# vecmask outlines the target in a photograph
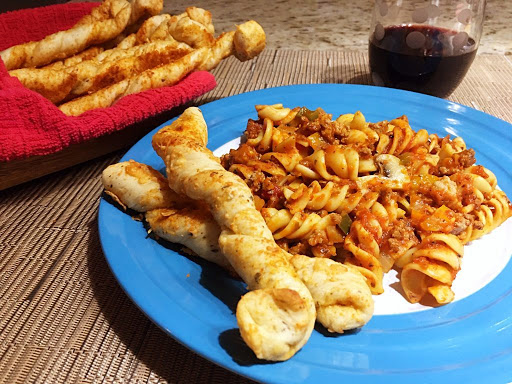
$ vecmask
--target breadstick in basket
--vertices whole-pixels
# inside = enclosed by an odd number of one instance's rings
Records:
[[[67,115],[78,115],[90,109],[110,106],[123,96],[148,89],[161,87],[175,84],[187,74],[195,70],[209,70],[216,66],[227,54],[234,53],[238,58],[249,59],[260,53],[265,46],[265,35],[261,27],[253,20],[238,26],[236,31],[222,35],[212,47],[204,47],[190,53],[177,61],[143,72],[133,77],[121,81],[98,91],[63,104],[59,108]],[[252,35],[246,35],[244,27],[247,23],[262,30]],[[236,40],[244,42],[237,46]]]
[[[178,41],[183,42],[195,48],[205,47],[209,47],[214,44],[215,39],[212,33],[210,33],[207,27],[185,15],[180,15],[176,16],[172,16],[167,23],[162,23],[154,32],[151,37],[152,40],[166,39],[169,35]]]
[[[175,61],[191,52],[191,48],[182,43],[167,41],[159,41],[124,50],[114,49],[102,53],[90,60],[86,60],[74,66],[55,69],[51,66],[43,68],[24,68],[10,71],[9,75],[17,77],[24,86],[39,93],[56,104],[65,100],[69,100],[85,94],[91,93],[136,75],[146,70]]]
[[[40,68],[46,70],[50,69],[53,70],[61,70],[65,68],[74,66],[84,61],[92,59],[96,57],[105,50],[104,48],[99,46],[95,46],[89,48],[66,59],[54,62],[45,66]],[[12,71],[20,71],[28,69],[32,70],[36,68],[22,68],[24,69],[14,70]]]
[[[41,66],[57,60],[61,60],[80,52],[92,45],[99,44],[109,40],[121,33],[128,23],[131,13],[131,5],[125,0],[107,0],[98,7],[92,10],[98,19],[91,14],[86,16],[76,25],[70,29],[52,34],[39,41],[34,41],[14,46],[0,52],[0,56],[8,70],[20,68]]]
[[[144,21],[143,23],[137,31],[125,37],[122,41],[117,44],[115,48],[120,49],[127,49],[138,45],[157,40],[151,38],[152,35],[159,26],[163,23],[167,23],[171,17],[170,15],[166,14],[162,14],[151,17]]]
[[[210,49],[208,56],[204,62],[199,66],[198,70],[210,70],[214,68],[225,58],[233,54],[241,61],[249,60],[257,56],[265,48],[266,42],[266,35],[261,26],[256,22],[252,20],[237,26],[237,30],[227,32],[220,35]]]
[[[131,25],[143,18],[149,17],[157,15],[162,11],[163,5],[163,0],[131,0],[131,13],[128,25]]]
[[[171,63],[147,70],[133,77],[121,81],[108,87],[102,89],[90,95],[81,97],[63,104],[59,108],[64,114],[76,116],[91,109],[108,107],[115,103],[121,97],[146,90],[161,87],[174,85],[191,72],[204,60],[208,52],[208,48],[201,48],[190,53]]]

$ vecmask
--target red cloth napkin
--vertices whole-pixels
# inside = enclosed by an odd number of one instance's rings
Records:
[[[129,125],[158,114],[187,102],[207,92],[216,86],[215,78],[210,73],[202,71],[192,73],[175,86],[145,91],[124,97],[111,107],[92,110],[75,117],[66,116],[57,107],[37,93],[27,89],[15,78],[9,76],[4,64],[0,58],[0,162],[24,158],[36,155],[45,155],[57,152],[70,145],[86,141],[124,128]],[[41,39],[46,35],[69,28],[99,3],[75,3],[55,5],[0,14],[0,50],[24,42]]]

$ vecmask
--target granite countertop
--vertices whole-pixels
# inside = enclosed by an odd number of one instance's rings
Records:
[[[233,29],[233,24],[238,24],[250,19],[258,21],[267,32],[267,47],[271,49],[282,48],[308,50],[322,50],[345,49],[363,51],[367,49],[368,36],[371,19],[371,12],[374,0],[268,0],[227,2],[223,0],[165,0],[164,12],[174,14],[181,13],[187,6],[194,5],[212,11],[217,32]],[[512,0],[489,0],[487,4],[484,30],[478,53],[512,54],[512,30],[509,26],[509,22],[512,18]]]

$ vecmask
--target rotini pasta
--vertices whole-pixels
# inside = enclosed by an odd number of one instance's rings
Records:
[[[277,243],[288,252],[313,257],[328,257],[362,273],[373,294],[383,293],[382,276],[392,268],[398,269],[406,298],[412,302],[420,302],[428,293],[441,305],[453,300],[452,284],[460,268],[464,245],[490,232],[512,215],[510,202],[504,192],[498,189],[496,176],[489,170],[475,163],[475,154],[461,138],[440,137],[423,129],[414,131],[405,115],[389,121],[368,122],[362,113],[344,114],[335,119],[321,109],[286,108],[281,104],[256,106],[258,120],[249,120],[241,146],[222,157],[222,165],[243,178],[253,193],[256,205],[262,214]]]

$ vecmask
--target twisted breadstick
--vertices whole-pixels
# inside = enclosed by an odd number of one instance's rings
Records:
[[[109,86],[87,96],[84,96],[61,105],[59,108],[67,115],[78,115],[90,109],[110,106],[121,97],[136,92],[152,88],[160,87],[174,84],[187,74],[195,70],[209,70],[215,67],[224,58],[233,52],[236,57],[251,58],[260,53],[265,45],[265,35],[260,25],[254,21],[249,21],[237,27],[237,30],[221,35],[217,42],[210,47],[199,48],[178,60],[156,68],[148,70]],[[73,86],[75,94],[91,89],[86,87],[80,89]],[[255,31],[259,29],[260,31],[251,35],[246,34],[248,24],[250,29]],[[91,82],[92,73],[85,78],[87,87]],[[144,50],[145,45],[138,48],[132,48],[126,51],[137,50]],[[148,81],[156,77],[165,81]],[[175,44],[171,42],[160,42],[160,44]],[[105,52],[98,57],[101,58],[106,55],[111,59]],[[244,42],[237,46],[236,41]],[[39,81],[36,85],[45,84]],[[181,20],[189,19],[184,16]],[[60,96],[64,91],[59,92]]]
[[[125,0],[107,0],[96,8],[70,29],[52,34],[39,41],[30,42],[14,46],[0,52],[0,56],[4,62],[8,70],[17,68],[41,66],[56,60],[64,59],[93,45],[102,43],[115,37],[127,26],[131,13],[131,5]]]
[[[149,89],[173,85],[178,82],[197,67],[205,58],[208,52],[207,48],[202,48],[193,51],[186,55],[171,63],[147,70],[141,73],[102,89],[90,95],[84,96],[63,104],[58,108],[64,113],[68,115],[78,115],[90,109],[107,107],[112,105],[121,97]]]
[[[86,50],[61,61],[57,61],[43,67],[40,69],[49,69],[58,70],[76,65],[84,61],[94,59],[97,61],[114,60],[129,54],[127,49],[152,41],[150,38],[155,30],[161,23],[166,22],[172,16],[165,14],[161,15],[156,15],[145,20],[136,32],[125,37],[112,48],[108,49],[106,47],[96,46],[86,49]],[[171,38],[165,40],[175,40]]]
[[[205,47],[209,47],[214,43],[215,39],[213,35],[209,32],[208,28],[198,22],[191,19],[190,17],[182,15],[172,16],[166,24],[161,24],[155,31],[152,36],[152,39],[164,39],[169,35],[178,41],[183,42],[195,48]]]
[[[262,27],[256,21],[252,20],[237,26],[237,30],[224,33],[220,35],[210,49],[208,56],[204,62],[200,66],[197,70],[210,70],[214,68],[225,58],[233,54],[241,61],[245,61],[256,57],[265,48],[266,42],[266,36]]]
[[[183,18],[188,18],[195,23],[187,22],[187,24],[192,24],[192,27],[189,26],[189,31],[192,35],[186,39],[190,42],[194,41],[196,46],[208,45],[208,42],[211,42],[215,30],[212,21],[211,13],[201,8],[193,7],[188,7],[184,13],[173,17],[169,14],[165,14],[154,16],[146,20],[141,26],[138,31],[127,36],[117,44],[117,48],[125,49],[152,41],[165,40],[176,40],[172,34],[179,20]],[[170,29],[169,24],[172,17],[172,26]],[[196,24],[197,23],[201,24],[204,28],[201,27]],[[201,44],[202,41],[206,41],[206,44]],[[175,36],[180,37],[180,35],[175,33]]]
[[[45,66],[40,69],[60,70],[67,67],[71,67],[80,63],[85,60],[89,60],[96,57],[104,51],[104,48],[99,46],[95,46],[87,49],[81,52],[66,59],[54,62]],[[9,72],[26,70],[30,68],[24,68],[22,69],[14,70]]]
[[[237,307],[237,319],[242,337],[259,358],[270,360],[286,360],[295,354],[307,341],[312,331],[316,315],[314,303],[310,294],[282,253],[281,249],[276,245],[261,215],[256,211],[250,190],[240,178],[222,168],[218,161],[206,147],[206,125],[198,108],[188,108],[173,124],[160,130],[153,138],[153,146],[165,161],[170,187],[177,192],[207,203],[215,219],[222,229],[219,238],[219,247],[235,270],[248,285],[250,292],[243,296]]]
[[[186,8],[186,14],[190,19],[199,23],[206,27],[207,31],[214,36],[215,30],[212,20],[212,13],[204,9],[192,6]],[[184,14],[181,15],[184,16]]]
[[[167,41],[158,41],[124,50],[116,49],[106,51],[90,60],[86,60],[72,67],[66,67],[59,70],[51,68],[25,68],[9,71],[10,75],[17,77],[24,86],[39,93],[54,103],[59,103],[66,99],[71,99],[81,95],[94,92],[140,73],[148,69],[172,62],[191,52],[191,48],[182,43]]]
[[[217,240],[221,230],[203,204],[189,199],[185,196],[180,196],[170,189],[165,178],[157,171],[146,165],[131,161],[111,165],[102,172],[102,182],[107,194],[123,207],[146,213],[145,217],[153,232],[163,239],[186,246],[202,258],[215,263],[232,272],[232,267],[220,251]]]
[[[118,203],[141,212],[146,212],[146,219],[153,231],[159,236],[169,241],[185,245],[192,249],[199,256],[231,270],[230,264],[218,248],[218,240],[220,229],[208,210],[197,208],[197,202],[175,194],[170,188],[165,178],[158,172],[148,166],[132,161],[110,165],[103,171],[103,184],[105,189]],[[301,255],[290,255],[284,252],[285,257],[289,259],[301,279],[305,283],[313,298],[317,309],[317,320],[330,331],[339,333],[362,326],[368,322],[373,312],[373,302],[370,291],[361,274],[327,258],[312,258]],[[181,204],[191,208],[190,210],[178,209]],[[190,231],[191,235],[187,235],[186,231]]]
[[[131,8],[132,8],[130,17],[128,25],[132,25],[142,18],[158,15],[162,11],[163,5],[163,0],[130,0]]]
[[[139,212],[144,212],[161,208],[175,208],[180,206],[180,204],[192,204],[195,202],[186,197],[178,195],[168,187],[167,180],[156,170],[146,165],[130,160],[131,161],[114,164],[106,168],[102,173],[102,183],[106,193],[110,196],[118,203],[123,206]]]
[[[136,32],[129,35],[125,37],[122,41],[117,44],[116,49],[127,49],[138,45],[157,40],[157,39],[150,38],[157,29],[161,24],[165,24],[170,20],[171,16],[167,14],[162,14],[151,17],[144,21],[144,22]]]

